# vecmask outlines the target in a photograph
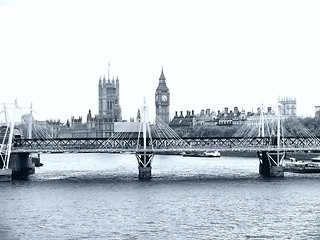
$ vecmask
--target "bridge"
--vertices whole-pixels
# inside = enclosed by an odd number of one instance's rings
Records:
[[[266,150],[273,151],[278,149],[276,142],[276,140],[269,137],[207,137],[195,138],[187,137],[189,138],[171,139],[167,139],[157,138],[147,139],[147,149],[152,150],[156,153],[164,153],[169,152],[178,154],[187,151],[209,151],[213,150],[224,151],[251,151]],[[136,151],[139,144],[138,139],[122,138],[123,139],[101,138],[62,138],[40,139],[25,139],[17,138],[13,140],[13,148],[12,152],[31,152],[35,153],[42,152],[125,152]],[[305,137],[283,137],[281,140],[282,149],[289,151],[313,151],[320,150],[320,142],[317,138]]]
[[[306,129],[296,118],[290,118],[279,115],[269,115],[264,112],[263,108],[253,117],[251,122],[243,126],[231,137],[190,137],[184,138],[179,136],[167,125],[162,120],[157,117],[154,123],[148,119],[148,111],[145,101],[142,110],[142,120],[139,124],[139,130],[126,130],[122,132],[116,132],[109,138],[53,138],[48,134],[43,134],[43,129],[30,121],[26,121],[29,128],[27,138],[18,135],[14,137],[14,123],[8,124],[2,128],[5,132],[1,146],[2,170],[9,169],[10,154],[18,156],[16,161],[28,161],[28,156],[32,153],[37,153],[48,152],[52,153],[69,152],[135,152],[138,161],[139,177],[143,179],[151,177],[151,165],[154,154],[179,154],[187,152],[206,152],[215,150],[222,151],[249,151],[258,153],[260,173],[265,176],[283,176],[283,162],[286,151],[316,151],[320,150],[320,140]],[[40,134],[32,134],[32,131],[42,131]]]

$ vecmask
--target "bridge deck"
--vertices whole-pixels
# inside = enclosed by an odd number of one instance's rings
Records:
[[[231,137],[229,138],[195,138],[173,139],[148,139],[148,148],[153,150],[157,153],[164,153],[168,152],[177,153],[181,153],[187,151],[210,151],[214,150],[223,151],[260,151],[258,150],[274,151],[278,150],[276,142],[268,137],[245,138],[237,137]],[[138,139],[121,139],[113,140],[101,138],[92,138],[74,139],[76,138],[66,139],[57,138],[55,139],[14,139],[13,152],[129,152],[136,151],[139,144]],[[316,151],[320,150],[320,141],[316,138],[306,138],[289,137],[281,139],[281,150],[290,151]]]

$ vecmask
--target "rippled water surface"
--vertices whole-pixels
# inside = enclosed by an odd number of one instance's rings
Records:
[[[0,239],[320,239],[320,174],[286,174],[284,179],[262,179],[258,173],[258,160],[254,158],[223,157],[214,159],[206,158],[187,158],[180,156],[155,156],[152,171],[153,178],[149,181],[138,181],[138,170],[135,156],[128,154],[91,154],[44,154],[40,156],[44,166],[36,169],[36,173],[27,180],[0,184],[0,200],[1,204],[0,225]]]

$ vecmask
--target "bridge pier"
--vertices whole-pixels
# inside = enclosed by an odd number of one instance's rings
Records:
[[[35,172],[35,166],[32,162],[30,155],[30,153],[26,152],[22,152],[18,153],[16,152],[12,152],[10,156],[9,166],[8,173],[11,169],[12,175],[12,179],[20,179],[20,178],[28,176],[30,174],[34,174]],[[0,161],[0,169],[2,169],[3,165],[3,161]],[[7,179],[9,179],[8,177],[7,175]]]
[[[139,179],[151,179],[151,164],[154,156],[154,152],[152,151],[142,150],[136,152],[136,156],[139,166],[138,165],[139,173]]]
[[[284,167],[280,164],[283,158],[285,153],[281,152],[273,151],[258,151],[259,162],[259,173],[264,177],[284,177]]]
[[[139,179],[151,179],[151,167],[142,167],[140,166],[138,167],[139,171]]]

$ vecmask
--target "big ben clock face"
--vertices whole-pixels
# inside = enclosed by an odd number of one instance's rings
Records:
[[[162,101],[167,101],[167,95],[162,95],[162,99],[161,97]]]

